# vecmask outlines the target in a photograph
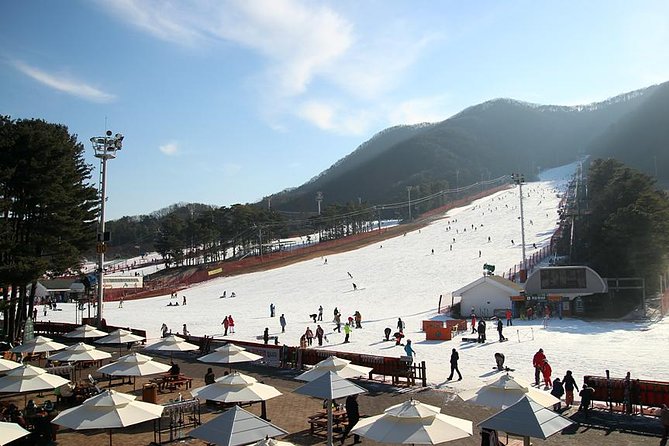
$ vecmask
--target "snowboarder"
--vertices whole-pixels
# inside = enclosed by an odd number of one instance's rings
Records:
[[[504,325],[501,319],[498,319],[497,324],[497,329],[499,336],[499,341],[502,342],[506,340],[506,339],[503,335],[503,329]]]
[[[349,323],[347,323],[344,325],[344,329],[345,337],[344,343],[349,343],[349,337],[352,330],[351,325],[350,327]]]
[[[269,341],[269,330],[267,326],[264,330],[263,335],[263,340],[265,345],[267,345]]]
[[[401,342],[401,341],[404,336],[402,332],[395,332],[393,336],[395,339],[396,343],[395,345],[397,346],[402,345]]]
[[[451,380],[453,377],[454,372],[457,372],[459,377],[458,381],[462,380],[462,376],[460,372],[458,367],[459,355],[456,349],[454,348],[453,347],[452,352],[450,359],[450,363],[451,369],[449,377],[446,379]]]
[[[565,375],[562,381],[564,387],[565,393],[565,399],[566,407],[570,408],[573,403],[574,399],[574,389],[578,390],[576,383],[571,370],[567,370]]]
[[[323,342],[324,332],[323,328],[319,325],[317,325],[317,329],[316,330],[315,335],[318,341],[318,345],[321,346],[322,346]]]
[[[357,286],[354,282],[352,285],[353,286],[353,290],[355,291],[357,290]]]
[[[321,304],[318,309],[318,321],[322,321],[323,319],[323,308]]]
[[[285,333],[286,321],[284,314],[283,313],[280,317],[280,323],[282,331],[282,333]]]
[[[307,327],[305,334],[307,341],[307,345],[310,346],[313,344],[313,339],[314,335],[310,327]]]
[[[185,295],[183,296],[182,305],[186,305],[187,304],[187,300]]]
[[[484,320],[480,319],[478,323],[478,342],[481,343],[485,343],[486,341],[486,324]]]
[[[189,336],[190,333],[189,332],[187,329],[187,325],[185,324],[183,324],[183,335],[185,336]]]
[[[270,317],[275,317],[275,305],[272,303],[270,303]]]
[[[121,296],[119,302],[118,308],[123,308],[123,303],[124,299],[123,296]]]
[[[337,312],[335,316],[335,317],[334,321],[336,325],[335,330],[339,333],[341,333],[341,316],[339,312]]]
[[[397,328],[400,333],[404,333],[403,332],[405,325],[401,318],[398,318],[397,327]]]
[[[391,328],[387,327],[384,330],[385,340],[388,341],[389,341],[389,338],[392,332]]]
[[[404,348],[406,355],[412,358],[414,357],[415,353],[415,352],[412,347],[410,338],[408,339]]]
[[[347,273],[350,279],[351,278],[352,280],[353,277],[351,273],[349,272],[347,272]]]
[[[535,386],[539,387],[540,383],[540,377],[543,365],[544,360],[546,360],[546,357],[542,348],[540,348],[537,353],[533,356],[533,365],[535,368]]]
[[[504,367],[505,355],[501,353],[495,353],[494,356],[496,362],[496,366],[499,371],[504,371]]]

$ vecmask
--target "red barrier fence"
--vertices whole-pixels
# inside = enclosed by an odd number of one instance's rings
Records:
[[[594,376],[584,376],[584,382],[595,389],[593,400],[604,401],[610,404],[621,404],[629,406],[628,413],[631,413],[631,406],[634,405],[650,407],[660,407],[664,404],[669,405],[669,383],[665,382],[635,379],[615,378],[606,379],[606,377]]]

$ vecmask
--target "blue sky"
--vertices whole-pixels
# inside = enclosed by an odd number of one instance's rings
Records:
[[[252,202],[272,193],[302,184],[334,163],[377,132],[392,125],[440,121],[475,103],[502,96],[539,103],[576,104],[592,102],[669,79],[669,1],[414,1],[374,0],[300,1],[294,0],[184,1],[121,0],[99,1],[8,0],[0,3],[0,113],[15,118],[38,118],[67,125],[86,146],[88,161],[98,169],[88,138],[104,134],[105,128],[125,134],[123,151],[109,164],[107,219],[148,213],[177,202],[198,202],[219,205]]]

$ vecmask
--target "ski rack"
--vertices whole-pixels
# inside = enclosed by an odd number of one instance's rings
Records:
[[[185,438],[184,429],[196,427],[201,424],[200,402],[198,398],[184,400],[171,402],[163,405],[164,409],[161,417],[154,421],[154,439],[153,444],[161,445]],[[165,432],[169,432],[169,438],[164,441],[162,437]]]

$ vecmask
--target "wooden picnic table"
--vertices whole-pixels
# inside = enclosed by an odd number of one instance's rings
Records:
[[[158,376],[149,381],[158,385],[159,390],[163,391],[166,390],[173,391],[182,386],[187,389],[192,388],[192,378],[182,374],[175,375],[169,373]]]
[[[307,420],[310,425],[310,434],[314,434],[318,431],[327,431],[327,410],[321,410],[315,414],[308,416]],[[348,420],[346,411],[343,409],[333,409],[332,416],[333,414],[333,427],[344,427]]]

